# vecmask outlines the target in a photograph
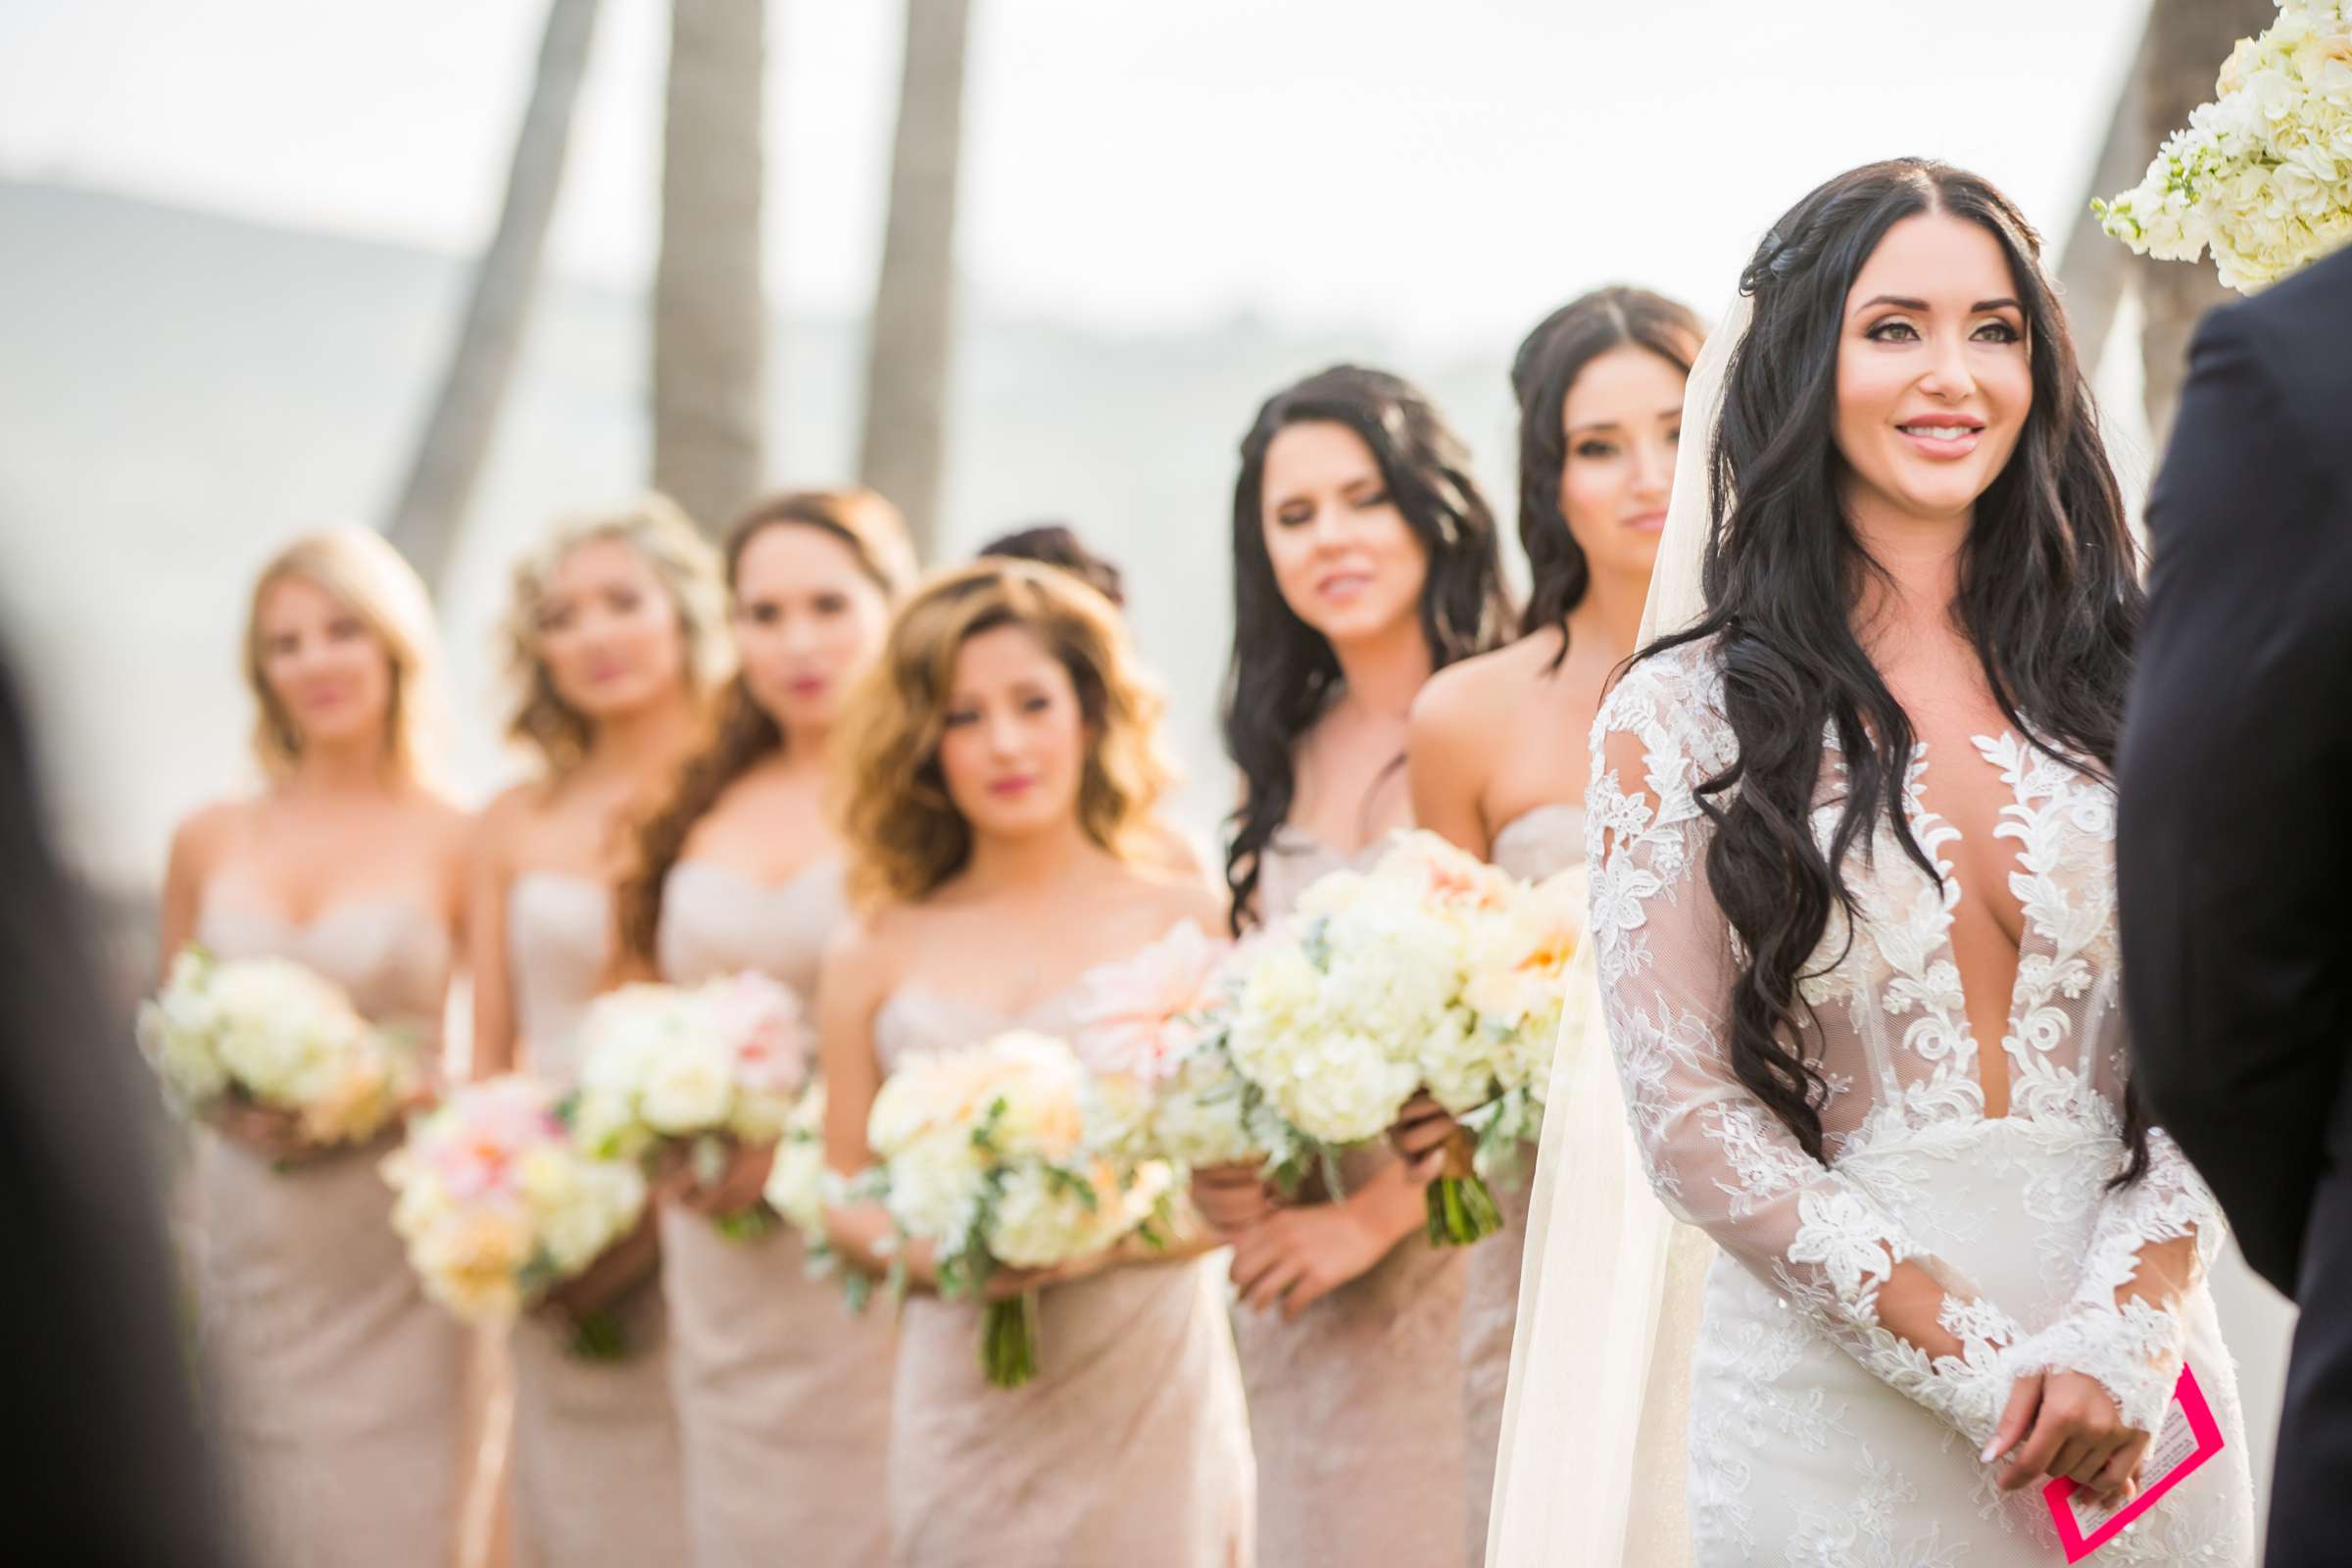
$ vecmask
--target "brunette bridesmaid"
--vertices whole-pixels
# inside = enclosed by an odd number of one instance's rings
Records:
[[[1584,296],[1545,318],[1520,345],[1511,375],[1520,411],[1520,534],[1534,580],[1518,642],[1437,673],[1412,704],[1407,773],[1418,823],[1527,881],[1540,881],[1583,863],[1588,738],[1608,679],[1633,652],[1674,473],[1685,381],[1700,343],[1701,324],[1687,308],[1645,290],[1614,286]],[[1534,1150],[1529,1149],[1517,1178],[1494,1187],[1506,1228],[1472,1248],[1460,1344],[1467,1456],[1464,1498],[1471,1561],[1482,1563],[1519,1293]],[[1398,1147],[1410,1156],[1436,1148],[1455,1130],[1452,1120],[1420,1096],[1398,1131]]]
[[[352,526],[309,535],[280,550],[262,570],[251,599],[241,663],[258,711],[252,744],[266,781],[259,794],[204,808],[178,828],[162,899],[162,945],[167,958],[192,940],[224,957],[290,958],[342,985],[370,1020],[415,1029],[431,1062],[462,930],[464,818],[433,786],[436,638],[428,598],[412,570],[376,534]],[[375,1168],[396,1131],[367,1149],[308,1148],[282,1112],[229,1107],[197,1133],[199,1320],[206,1363],[221,1383],[213,1407],[232,1461],[248,1538],[259,1562],[280,1568],[403,1568],[445,1561],[454,1541],[465,1338],[457,1322],[424,1299],[388,1219],[392,1197]]]
[[[1494,519],[1468,473],[1466,453],[1426,398],[1396,376],[1342,366],[1307,378],[1269,399],[1244,440],[1234,506],[1236,633],[1224,727],[1244,790],[1226,864],[1233,929],[1239,934],[1282,917],[1308,884],[1337,868],[1367,863],[1411,817],[1403,764],[1408,708],[1434,670],[1496,646],[1508,627]],[[1199,1201],[1233,1243],[1232,1278],[1241,1299],[1235,1323],[1258,1463],[1259,1559],[1269,1564],[1461,1564],[1466,1534],[1458,1339],[1468,1253],[1426,1243],[1424,1188],[1437,1158],[1412,1167],[1378,1147],[1348,1156],[1344,1197],[1309,1190],[1284,1201],[1246,1167],[1196,1173]]]
[[[841,846],[826,816],[827,745],[850,684],[882,645],[893,601],[913,576],[912,551],[897,511],[870,490],[788,494],[757,504],[731,531],[724,552],[741,670],[721,695],[714,737],[688,764],[674,794],[641,831],[639,864],[621,896],[622,933],[631,962],[678,985],[756,970],[791,986],[810,1013],[820,952],[846,920]],[[895,1342],[887,1311],[846,1314],[839,1281],[810,1275],[802,1238],[779,1228],[733,1240],[714,1222],[764,1213],[760,1198],[774,1145],[740,1148],[724,1177],[706,1190],[690,1174],[660,1215],[663,1293],[670,1323],[670,1374],[684,1447],[686,1508],[697,1568],[766,1568],[792,1560],[856,1567],[883,1563],[888,1534],[883,1499]]]
[[[519,1066],[562,1088],[577,1079],[574,1026],[615,960],[613,887],[630,858],[630,835],[697,741],[706,702],[729,668],[724,593],[713,554],[672,503],[651,496],[628,511],[566,521],[515,570],[509,638],[521,699],[509,733],[537,754],[539,776],[505,793],[484,811],[474,840],[469,922],[474,977],[474,1069],[480,1076]],[[686,1521],[654,1228],[650,1221],[517,1327],[514,1340],[513,1486],[521,1557],[549,1568],[685,1562]],[[627,1347],[616,1360],[575,1354],[574,1317],[604,1308],[620,1322]]]

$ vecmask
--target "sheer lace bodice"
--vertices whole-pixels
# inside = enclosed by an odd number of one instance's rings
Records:
[[[2167,1138],[2151,1134],[2152,1169],[2141,1183],[2111,1192],[2104,1182],[2123,1168],[2122,1052],[2113,869],[2113,788],[2007,735],[1976,741],[1977,758],[1935,758],[1934,765],[1996,768],[2012,796],[1996,832],[2017,845],[2011,884],[2027,922],[2002,1050],[2013,1086],[2011,1118],[2037,1146],[2077,1151],[2073,1176],[2033,1190],[2046,1237],[2038,1273],[2059,1307],[1993,1299],[1902,1224],[1883,1197],[1886,1179],[1865,1185],[1846,1174],[1855,1158],[1984,1119],[1984,1101],[1948,927],[1961,891],[1946,852],[1959,836],[1920,799],[1930,760],[1922,747],[1911,765],[1903,804],[1914,838],[1942,873],[1941,887],[1905,854],[1888,824],[1845,867],[1861,920],[1834,918],[1800,988],[1812,1019],[1798,1045],[1828,1079],[1826,1168],[1735,1081],[1724,1046],[1734,940],[1707,888],[1703,860],[1710,828],[1694,791],[1734,760],[1709,645],[1698,643],[1640,662],[1613,693],[1597,720],[1589,828],[1592,919],[1609,1029],[1639,1141],[1658,1194],[1885,1381],[1980,1442],[1989,1435],[2013,1375],[2036,1362],[2097,1375],[2135,1426],[2157,1421],[2180,1366],[2180,1332],[2170,1313],[2144,1302],[2116,1303],[2145,1246],[2192,1234],[2208,1259],[2224,1234],[2213,1200]],[[1877,1291],[1898,1262],[1917,1258],[1946,1287],[1942,1323],[1966,1345],[1965,1355],[1934,1361],[1880,1323]],[[1825,846],[1839,809],[1835,748],[1829,749],[1814,825]]]

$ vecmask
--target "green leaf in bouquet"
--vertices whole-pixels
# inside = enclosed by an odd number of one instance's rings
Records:
[[[1431,1182],[1426,1191],[1426,1238],[1432,1247],[1469,1246],[1503,1229],[1503,1219],[1490,1190],[1480,1177],[1475,1174],[1462,1177],[1443,1176]]]
[[[707,1133],[695,1138],[690,1147],[689,1159],[691,1173],[698,1187],[706,1189],[716,1187],[725,1179],[731,1160],[731,1152],[727,1139],[721,1136]]]
[[[1092,1183],[1059,1165],[1049,1164],[1042,1167],[1047,1185],[1061,1196],[1073,1198],[1091,1214],[1100,1207],[1099,1197]]]
[[[1005,1389],[1021,1387],[1035,1376],[1039,1357],[1036,1293],[1027,1293],[1007,1300],[989,1302],[985,1313],[979,1354],[984,1375],[992,1386]]]
[[[760,1240],[776,1232],[783,1224],[781,1216],[762,1200],[735,1212],[712,1216],[712,1227],[722,1239],[739,1244],[747,1244]]]
[[[578,1315],[573,1321],[573,1333],[567,1348],[570,1354],[579,1359],[598,1362],[615,1362],[625,1359],[630,1352],[627,1336],[617,1317],[609,1309],[599,1309]]]

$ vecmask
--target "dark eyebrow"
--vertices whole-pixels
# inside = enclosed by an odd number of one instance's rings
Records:
[[[1568,438],[1573,439],[1583,435],[1600,431],[1613,430],[1620,428],[1621,421],[1609,420],[1607,421],[1596,421],[1570,427],[1567,432]]]
[[[1923,313],[1930,310],[1928,303],[1919,299],[1882,295],[1866,302],[1857,309],[1857,314],[1885,305],[1904,310]],[[2002,298],[1979,301],[1972,308],[1970,314],[1987,314],[2004,308],[2022,311],[2022,305],[2015,298]]]

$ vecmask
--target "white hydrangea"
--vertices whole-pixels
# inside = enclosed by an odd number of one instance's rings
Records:
[[[774,1158],[762,1195],[766,1202],[814,1245],[821,1245],[824,1237],[824,1209],[833,1193],[825,1156],[823,1130],[826,1096],[821,1080],[801,1096],[781,1130]]]
[[[809,1080],[814,1042],[799,1001],[790,989],[758,974],[743,974],[687,989],[648,983],[628,985],[595,1000],[580,1022],[582,1068],[576,1125],[581,1137],[604,1153],[640,1153],[656,1143],[727,1134],[760,1145],[778,1139]]]
[[[638,1224],[648,1197],[644,1175],[634,1163],[590,1154],[561,1119],[552,1090],[522,1075],[508,1075],[464,1088],[413,1127],[406,1143],[383,1161],[383,1175],[396,1191],[392,1221],[428,1295],[469,1321],[495,1321],[512,1316],[555,1284],[581,1271]]]
[[[2162,259],[2194,261],[2210,249],[2223,283],[2245,292],[2259,288],[2352,240],[2352,25],[2345,0],[2280,0],[2278,20],[2259,37],[2239,41],[2219,74],[2216,99],[2192,111],[2188,124],[2166,141],[2138,187],[2095,206],[2106,231],[2138,252]]]
[[[270,956],[221,961],[193,946],[176,956],[160,994],[141,1007],[137,1023],[138,1042],[175,1111],[194,1116],[232,1092],[264,1105],[296,1113],[303,1136],[320,1146],[369,1141],[396,1117],[421,1085],[421,1071],[414,1048],[395,1033],[368,1024],[339,987],[294,960]]]
[[[1423,1088],[1451,1114],[1482,1127],[1496,1120],[1498,1101],[1518,1095],[1511,1131],[1533,1127],[1560,1022],[1569,967],[1582,949],[1582,886],[1571,876],[1533,890],[1427,833],[1406,834],[1369,872],[1336,872],[1305,892],[1295,910],[1244,963],[1229,1047],[1232,1064],[1301,1136],[1324,1146],[1367,1142],[1392,1126],[1405,1100]]]
[[[933,1242],[944,1257],[983,1254],[997,1264],[1043,1266],[1099,1250],[1134,1228],[1141,1216],[1130,1208],[1128,1198],[1150,1185],[1154,1202],[1167,1178],[1086,1148],[1087,1074],[1071,1048],[1057,1038],[1013,1030],[969,1050],[913,1055],[901,1062],[878,1094],[867,1124],[885,1205],[899,1230]],[[1102,1195],[1091,1209],[1080,1194]]]

